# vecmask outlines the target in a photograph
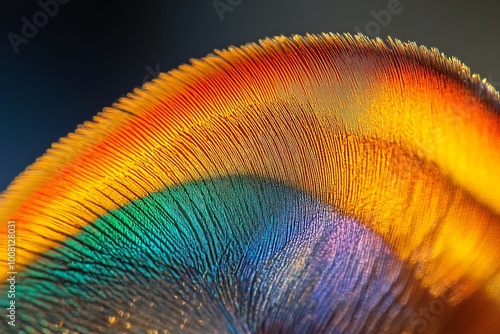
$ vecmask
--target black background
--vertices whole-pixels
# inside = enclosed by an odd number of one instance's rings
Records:
[[[37,34],[20,45],[17,54],[8,38],[10,32],[22,36],[23,16],[33,23],[33,16],[42,9],[37,0],[29,1],[2,1],[0,10],[0,192],[19,173],[45,151],[50,145],[126,93],[151,78],[150,72],[167,71],[194,58],[202,57],[216,49],[221,49],[231,45],[239,45],[268,36],[328,32],[355,32],[356,26],[370,35],[384,38],[389,35],[405,41],[411,40],[424,45],[437,47],[447,55],[457,57],[500,89],[500,1],[464,1],[400,0],[401,13],[392,15],[389,23],[377,30],[365,31],[366,24],[374,20],[373,13],[385,9],[392,0],[363,1],[341,0],[266,1],[262,0],[222,0],[218,3],[236,4],[220,18],[212,0],[162,1],[113,1],[71,0],[60,7],[58,12],[39,28]]]

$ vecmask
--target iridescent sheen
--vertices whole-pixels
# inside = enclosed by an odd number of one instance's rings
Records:
[[[500,100],[498,92],[455,59],[408,42],[372,40],[362,36],[324,34],[267,39],[238,48],[233,47],[159,76],[59,141],[11,184],[0,198],[0,252],[7,253],[7,221],[16,221],[17,318],[19,327],[27,332],[54,331],[100,332],[275,333],[362,333],[367,332],[500,333]],[[0,301],[2,310],[9,304],[3,290]],[[6,258],[0,258],[2,268],[7,266]]]

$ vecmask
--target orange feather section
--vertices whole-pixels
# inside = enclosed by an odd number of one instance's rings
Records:
[[[17,221],[18,264],[23,266],[100,216],[146,194],[189,181],[234,174],[249,174],[279,180],[305,190],[364,223],[382,236],[402,259],[416,266],[415,273],[436,296],[460,282],[462,287],[452,298],[458,302],[483,286],[488,296],[500,304],[500,175],[497,170],[500,165],[500,107],[498,94],[455,59],[446,58],[436,51],[391,40],[386,43],[359,36],[326,35],[268,39],[239,48],[230,48],[172,71],[136,90],[56,144],[14,181],[0,199],[1,253],[6,251],[6,221]]]

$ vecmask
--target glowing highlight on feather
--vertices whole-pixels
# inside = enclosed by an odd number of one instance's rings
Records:
[[[191,182],[234,175],[249,175],[282,183],[304,192],[356,221],[361,222],[384,240],[400,260],[412,268],[413,278],[434,297],[439,297],[452,287],[459,285],[451,299],[453,308],[481,291],[500,311],[500,217],[500,176],[497,171],[500,164],[500,104],[498,94],[455,59],[448,59],[435,51],[391,40],[386,43],[359,36],[326,35],[269,39],[240,48],[231,48],[168,73],[108,109],[58,143],[14,182],[0,199],[0,219],[18,221],[18,243],[30,246],[19,250],[19,264],[27,265],[108,213],[151,194]],[[5,251],[6,226],[1,224],[0,251]]]

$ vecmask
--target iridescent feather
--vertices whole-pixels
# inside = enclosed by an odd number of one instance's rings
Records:
[[[372,40],[362,36],[324,34],[267,39],[238,48],[233,47],[159,76],[59,141],[11,184],[0,200],[0,253],[7,254],[7,221],[16,221],[16,329],[32,332],[48,331],[105,332],[268,333],[441,333],[500,333],[500,101],[498,92],[454,58],[447,58],[435,50],[393,40]],[[1,310],[8,305],[6,285],[0,299]],[[0,257],[1,268],[7,268],[6,257]],[[13,329],[3,320],[1,328]]]

